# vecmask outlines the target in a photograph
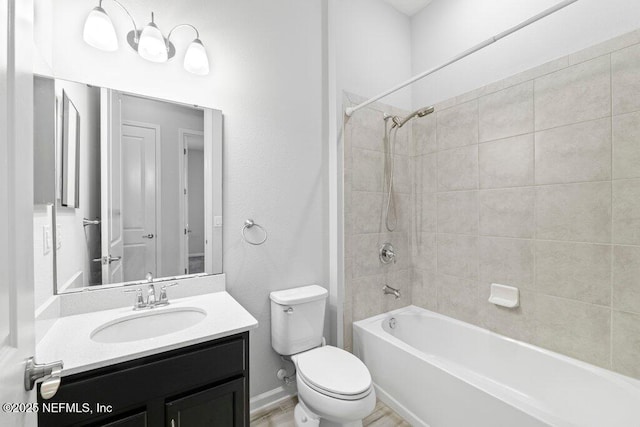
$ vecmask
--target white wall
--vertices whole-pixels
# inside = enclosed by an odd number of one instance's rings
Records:
[[[191,0],[187,2],[149,0],[137,1],[125,0],[125,4],[140,23],[145,23],[152,9],[156,14],[156,22],[165,32],[175,24],[189,22],[198,27],[211,60],[211,74],[205,77],[191,75],[182,69],[180,56],[167,64],[155,64],[142,60],[125,43],[123,38],[128,30],[126,18],[114,5],[104,2],[118,30],[121,47],[116,53],[99,52],[82,42],[82,29],[85,17],[94,5],[81,0],[55,0],[53,10],[53,73],[57,77],[178,101],[221,109],[224,114],[224,230],[224,271],[227,275],[227,290],[259,320],[260,328],[251,334],[251,395],[256,395],[281,385],[274,375],[282,363],[270,346],[269,292],[310,283],[328,286],[325,214],[326,172],[323,165],[322,134],[322,2],[291,0],[256,1]],[[269,239],[264,246],[251,247],[241,241],[239,231],[246,218],[252,218],[269,232]],[[180,29],[173,40],[181,54],[192,35],[187,29]]]
[[[374,96],[411,77],[411,30],[409,18],[381,0],[339,0],[332,3],[336,5],[333,14],[335,18],[336,77],[337,101],[342,104],[342,90],[368,98]],[[406,109],[411,109],[411,90],[403,90],[392,95],[385,99],[385,103]]]
[[[636,0],[581,0],[560,11],[429,77],[413,86],[413,103],[415,108],[441,101],[485,85],[633,30],[640,26],[640,3]],[[559,0],[435,0],[412,18],[412,66],[414,75],[440,64],[461,52],[503,31],[556,4]]]

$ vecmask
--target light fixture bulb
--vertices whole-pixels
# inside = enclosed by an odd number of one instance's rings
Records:
[[[205,49],[202,43],[199,39],[195,39],[189,46],[184,58],[184,66],[185,70],[191,73],[199,75],[207,75],[209,72],[209,60]]]
[[[85,22],[83,33],[83,37],[86,43],[95,48],[106,51],[116,51],[118,48],[118,42],[114,26],[111,20],[102,7],[95,7],[89,14]]]
[[[141,57],[147,60],[160,63],[165,62],[168,60],[167,44],[161,32],[152,20],[144,29],[143,29],[139,39],[138,48],[138,52]]]

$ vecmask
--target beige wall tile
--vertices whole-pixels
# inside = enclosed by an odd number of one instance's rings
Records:
[[[478,286],[475,281],[466,279],[438,274],[437,279],[438,312],[451,317],[470,323],[477,323],[478,319],[478,306],[477,302],[478,294]]]
[[[437,263],[438,273],[461,278],[474,279],[478,279],[478,238],[474,236],[470,236],[443,234],[437,234]]]
[[[437,144],[439,150],[449,149],[478,143],[478,101],[474,100],[467,103],[463,104],[444,110],[437,110]]]
[[[396,155],[409,156],[414,156],[414,151],[411,136],[411,126],[404,126],[396,131],[392,131],[389,136],[389,143],[392,144],[393,150]]]
[[[437,152],[436,129],[436,114],[430,114],[430,115],[420,118],[415,119],[412,124],[413,128],[413,136],[416,155]]]
[[[640,112],[627,114],[613,117],[613,179],[640,178]]]
[[[413,161],[413,157],[396,155],[395,157],[394,172],[394,188],[397,193],[412,193]]]
[[[630,32],[587,48],[569,55],[569,59],[571,65],[589,60],[597,57],[602,56],[635,44],[640,43],[640,30],[636,30]]]
[[[629,313],[614,311],[613,316],[612,355],[612,364],[613,370],[632,377],[640,379],[640,315]]]
[[[351,210],[346,212],[351,226],[352,233],[376,233],[380,231],[383,206],[383,194],[376,192],[367,192],[353,191],[352,196]]]
[[[612,111],[614,115],[622,114],[640,110],[640,45],[634,45],[611,54],[612,88]]]
[[[610,366],[611,312],[609,308],[556,297],[539,294],[537,296],[535,315],[537,326],[534,343],[540,346],[605,368]]]
[[[409,249],[407,232],[396,232],[394,233],[359,234],[353,236],[352,261],[353,277],[360,277],[383,274],[387,271],[409,269],[411,261],[411,254]],[[393,245],[397,255],[397,263],[382,264],[379,258],[379,250],[384,242],[389,242]]]
[[[425,271],[415,268],[412,271],[412,304],[416,305],[423,308],[434,311],[437,310],[437,289],[436,276],[435,272]]]
[[[494,190],[483,190],[479,192],[479,229],[480,235],[502,237],[510,237],[529,238],[533,237],[535,228],[534,221],[535,193],[533,189],[527,188],[518,188],[516,189]]]
[[[438,152],[437,165],[438,187],[438,191],[478,189],[478,145],[472,145],[470,146],[442,151]]]
[[[385,280],[384,275],[375,275],[373,276],[357,278],[352,281],[353,291],[353,321],[357,321],[382,313],[384,308],[382,288]]]
[[[628,311],[638,313],[640,313],[640,247],[632,246],[613,246],[613,285],[612,306],[614,310]]]
[[[482,285],[489,285],[495,283],[518,287],[519,288],[532,289],[534,282],[534,240],[529,240],[505,238],[479,237],[479,267],[480,281]]]
[[[611,118],[606,118],[597,120],[570,125],[535,133],[535,178],[536,184],[543,184],[566,183],[588,181],[601,181],[611,179]]]
[[[412,203],[412,194],[395,193],[394,197],[395,201],[395,210],[397,221],[395,229],[394,227],[394,232],[408,232],[412,230],[412,220],[414,215]],[[380,231],[386,231],[384,220],[386,212],[386,204],[384,204],[382,208],[382,219],[380,222]]]
[[[610,182],[545,186],[537,188],[536,199],[536,235],[538,239],[553,240],[562,240],[599,243],[609,243],[611,239],[611,186]]]
[[[436,234],[432,233],[420,233],[415,237],[412,259],[413,266],[424,271],[435,272],[436,270],[436,259],[437,253]]]
[[[546,75],[565,68],[569,66],[568,56],[564,56],[514,75],[503,80],[489,84],[486,89],[486,93],[491,93]]]
[[[461,191],[459,192],[439,193],[437,196],[437,229],[439,233],[462,234],[478,234],[478,196],[477,191]]]
[[[436,195],[435,193],[423,193],[421,194],[416,194],[416,213],[415,222],[418,227],[417,232],[425,232],[436,233],[437,212]]]
[[[482,283],[479,288],[478,310],[479,322],[480,326],[505,336],[527,342],[531,342],[535,335],[535,313],[537,296],[533,292],[520,290],[520,305],[516,308],[509,308],[498,306],[488,302],[490,291],[490,283]]]
[[[609,306],[611,299],[611,245],[536,241],[536,291],[546,294],[579,300],[584,302]]]
[[[383,190],[384,170],[384,155],[382,152],[353,148],[352,151],[352,189],[356,191],[361,191],[380,192]]]
[[[479,103],[479,138],[480,142],[499,139],[532,132],[534,128],[533,103],[533,81],[529,81],[480,98]]]
[[[373,129],[361,126],[359,127],[354,127],[351,134],[352,140],[352,144],[354,147],[379,151],[384,151],[384,146],[383,142],[384,132],[380,132],[380,129]]]
[[[370,129],[377,132],[378,135],[383,135],[384,131],[384,118],[383,107],[378,106],[378,108],[373,108],[369,106],[355,112],[351,117],[347,117],[346,122],[347,123],[355,128],[363,128]]]
[[[623,244],[640,245],[640,179],[613,181],[613,242],[617,244]]]
[[[480,188],[492,188],[515,187],[533,185],[534,181],[534,134],[527,134],[485,143],[479,144],[479,172]]]
[[[535,80],[535,129],[540,130],[605,117],[611,113],[610,57],[607,55],[563,69]]]
[[[437,154],[427,154],[429,155],[415,156],[415,168],[416,192],[435,192],[437,189]]]

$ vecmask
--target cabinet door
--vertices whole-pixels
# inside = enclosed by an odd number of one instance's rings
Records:
[[[136,414],[132,415],[108,422],[105,424],[101,424],[102,427],[148,427],[147,421],[146,412]]]
[[[245,418],[244,377],[233,381],[170,401],[166,405],[166,417],[167,427],[242,427],[249,424]]]

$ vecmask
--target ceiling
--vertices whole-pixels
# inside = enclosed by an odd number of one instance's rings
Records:
[[[433,0],[383,0],[393,6],[394,8],[408,16],[412,16],[425,7]]]

